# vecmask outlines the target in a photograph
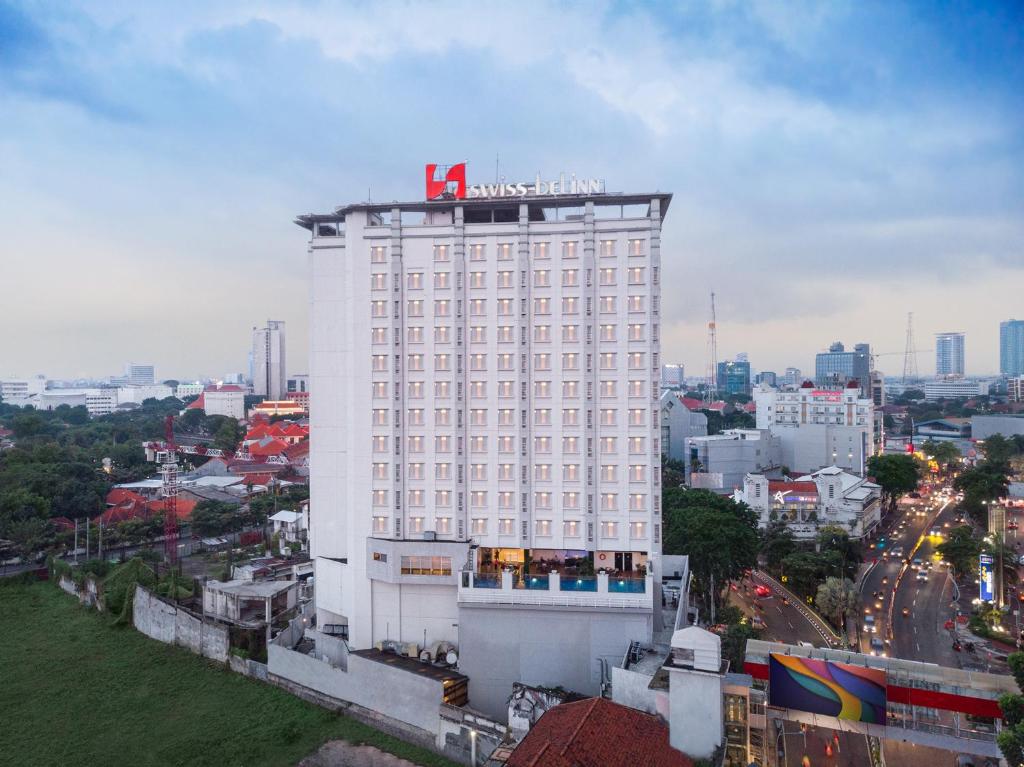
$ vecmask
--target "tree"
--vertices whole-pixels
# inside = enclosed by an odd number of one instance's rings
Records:
[[[960,459],[960,452],[956,446],[950,441],[940,441],[928,440],[922,446],[922,452],[934,460],[942,468],[947,468],[956,462]]]
[[[789,587],[797,593],[805,597],[813,594],[817,585],[823,581],[828,575],[829,563],[818,553],[803,551],[798,551],[784,558],[781,564],[781,569],[787,578]]]
[[[822,528],[819,532],[817,541],[819,550],[825,557],[826,562],[833,561],[837,558],[839,562],[838,574],[842,577],[851,578],[855,577],[858,566],[863,559],[859,547],[851,539],[848,532],[840,527],[832,525]],[[832,559],[828,558],[830,553],[836,556]]]
[[[772,520],[761,533],[760,544],[760,552],[769,570],[777,572],[783,560],[795,551],[796,545],[793,533],[785,523]]]
[[[694,577],[694,593],[705,608],[722,605],[722,591],[730,580],[739,578],[744,571],[756,565],[758,547],[757,516],[746,504],[736,502],[706,490],[691,490],[680,488],[666,488],[663,493],[664,539],[663,551],[668,554],[685,554],[690,556],[690,567]]]
[[[916,489],[920,478],[920,471],[918,463],[913,456],[895,453],[872,456],[867,463],[868,472],[882,488],[883,504],[889,512],[895,511],[899,498],[903,495]]]
[[[951,529],[944,541],[937,546],[937,550],[945,561],[949,562],[955,574],[961,577],[976,572],[978,565],[978,558],[982,548],[982,542],[970,526],[965,525]]]
[[[232,418],[226,418],[214,435],[214,439],[213,446],[221,450],[234,451],[238,448],[239,443],[244,435],[244,432],[238,421]]]
[[[685,467],[684,462],[676,459],[672,459],[663,455],[661,464],[662,478],[662,488],[674,487],[678,487],[685,484],[686,480]]]
[[[986,438],[983,443],[983,450],[985,457],[985,462],[994,465],[1007,466],[1010,458],[1017,452],[1015,443],[1000,434],[995,434]]]
[[[853,582],[845,578],[828,577],[824,582],[818,586],[815,602],[820,612],[834,621],[837,631],[842,632],[845,625],[845,617],[852,611],[857,610],[859,603],[859,595]]]
[[[190,525],[193,531],[202,536],[214,536],[240,529],[242,520],[238,513],[238,506],[231,504],[217,501],[203,500],[196,505],[190,517]]]

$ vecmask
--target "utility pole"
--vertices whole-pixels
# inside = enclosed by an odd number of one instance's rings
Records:
[[[103,558],[102,540],[103,528],[103,521],[101,516],[99,521],[98,530],[98,558],[101,559]]]
[[[75,521],[74,548],[74,561],[76,565],[78,562],[78,526],[79,520],[76,516]]]
[[[86,549],[85,558],[87,562],[89,558],[90,544],[90,522],[87,516],[86,521]]]

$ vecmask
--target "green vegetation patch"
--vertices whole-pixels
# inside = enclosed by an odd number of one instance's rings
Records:
[[[447,760],[350,719],[305,702],[277,688],[249,679],[183,650],[150,640],[129,627],[115,627],[112,618],[86,609],[49,583],[0,582],[0,710],[5,712],[0,734],[0,765],[218,765],[293,765],[331,738],[373,745],[422,765],[452,765]]]

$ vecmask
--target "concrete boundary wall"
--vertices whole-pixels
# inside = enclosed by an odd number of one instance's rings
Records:
[[[229,643],[228,628],[221,624],[206,620],[180,607],[164,601],[142,586],[137,584],[133,607],[133,624],[137,630],[149,637],[168,644],[176,644],[200,655],[226,664],[229,656]]]

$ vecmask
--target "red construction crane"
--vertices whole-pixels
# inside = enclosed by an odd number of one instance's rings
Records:
[[[177,561],[178,543],[177,495],[180,485],[178,478],[177,451],[174,440],[173,415],[168,415],[165,420],[165,445],[158,455],[158,460],[161,465],[161,473],[163,477],[163,492],[165,504],[164,534],[165,540],[165,552],[169,564],[173,567]]]

